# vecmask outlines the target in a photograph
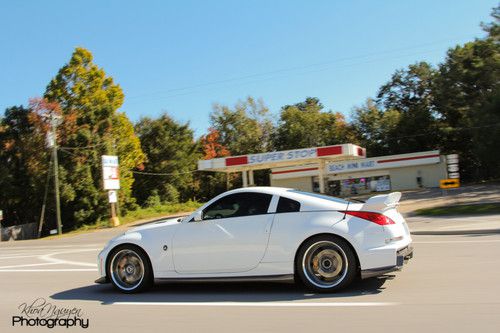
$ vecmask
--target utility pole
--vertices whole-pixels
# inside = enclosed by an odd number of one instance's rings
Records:
[[[48,193],[50,179],[53,162],[52,157],[51,158],[47,174],[46,184],[45,187],[43,203],[41,212],[38,230],[38,238],[40,238],[44,222],[45,216],[46,205]]]
[[[54,167],[54,186],[55,192],[56,210],[57,230],[59,235],[63,234],[62,233],[62,227],[60,205],[59,183],[58,174],[58,157],[57,148],[58,150],[57,143],[57,127],[60,123],[62,117],[53,113],[52,113],[50,117],[50,121],[52,134],[52,142],[48,143],[52,146],[52,159]]]

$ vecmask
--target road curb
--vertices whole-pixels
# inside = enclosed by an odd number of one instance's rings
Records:
[[[500,234],[500,229],[478,229],[474,230],[460,230],[438,231],[417,231],[411,232],[411,235],[460,235],[481,234]]]

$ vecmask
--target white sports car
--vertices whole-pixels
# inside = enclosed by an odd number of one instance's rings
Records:
[[[228,191],[216,197],[188,216],[180,219],[167,220],[131,229],[110,241],[98,255],[99,278],[96,283],[110,282],[119,290],[128,293],[144,290],[156,280],[172,281],[187,280],[281,280],[294,279],[303,283],[307,288],[321,292],[332,292],[346,287],[357,277],[365,278],[379,275],[400,269],[405,261],[413,256],[412,242],[407,224],[396,208],[402,193],[397,192],[372,197],[365,202],[353,202],[322,195],[284,188],[268,187],[251,187]]]

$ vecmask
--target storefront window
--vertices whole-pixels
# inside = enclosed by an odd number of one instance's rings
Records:
[[[341,192],[341,188],[340,181],[338,180],[331,180],[325,179],[325,194],[333,196],[340,196]],[[312,182],[313,192],[318,193],[320,193],[319,184],[319,178],[317,177],[312,177]]]
[[[334,196],[346,197],[365,194],[366,193],[391,191],[391,185],[390,178],[387,174],[383,176],[379,176],[358,178],[352,178],[340,180],[333,180],[325,179],[325,190],[326,194]],[[313,191],[319,193],[319,181],[318,177],[312,177]]]

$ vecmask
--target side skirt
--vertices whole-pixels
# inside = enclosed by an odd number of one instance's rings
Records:
[[[221,277],[204,277],[172,278],[155,278],[155,282],[173,282],[177,283],[202,282],[243,282],[260,281],[264,281],[287,282],[294,281],[294,274],[288,274],[286,275],[281,275],[259,276],[255,276]]]

